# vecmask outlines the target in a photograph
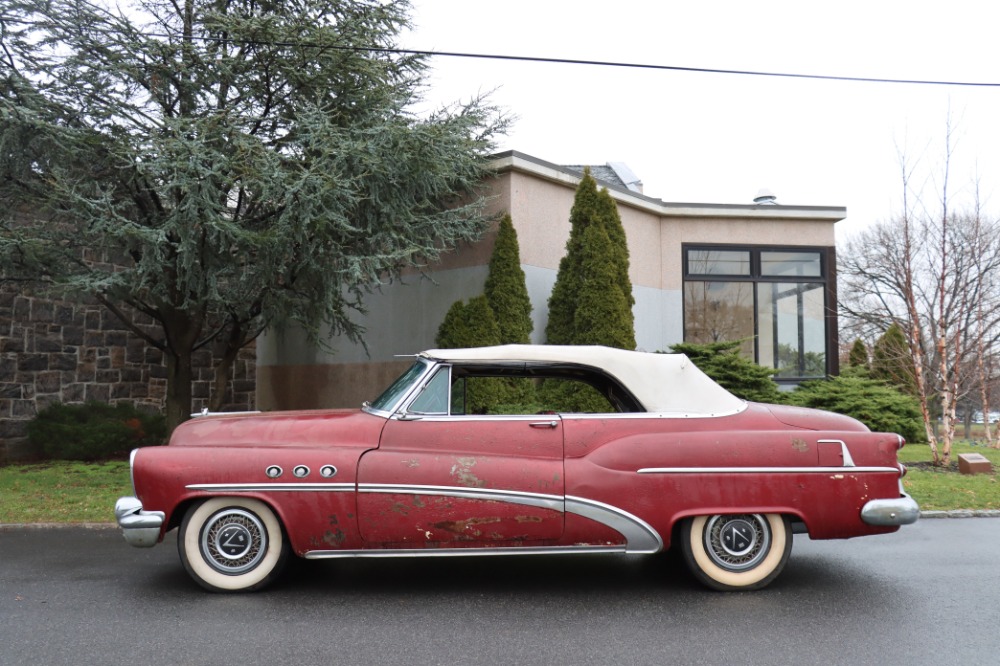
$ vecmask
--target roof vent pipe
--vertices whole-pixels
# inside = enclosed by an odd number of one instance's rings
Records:
[[[758,205],[777,205],[776,199],[776,195],[766,188],[761,188],[753,200],[754,203]]]

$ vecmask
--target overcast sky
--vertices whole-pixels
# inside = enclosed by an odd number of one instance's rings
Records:
[[[976,178],[988,207],[1000,210],[1000,87],[964,87],[842,82],[441,57],[432,58],[430,101],[454,101],[496,88],[493,99],[519,118],[500,149],[514,149],[557,164],[624,162],[640,177],[647,195],[674,202],[749,203],[761,188],[771,189],[783,204],[847,206],[849,218],[838,225],[838,237],[844,238],[873,221],[891,218],[900,211],[900,153],[905,152],[916,166],[916,181],[931,183],[926,196],[933,202],[939,198],[949,108],[955,133],[950,181],[953,201],[970,201]],[[645,0],[622,2],[586,0],[413,0],[415,31],[401,37],[400,45],[413,49],[641,63],[668,66],[863,77],[1000,83],[997,30],[1000,7],[982,0],[881,0],[824,2]]]

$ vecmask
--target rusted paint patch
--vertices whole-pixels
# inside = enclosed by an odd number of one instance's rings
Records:
[[[396,514],[406,516],[411,510],[425,508],[425,503],[419,496],[415,496],[410,499],[410,503],[408,504],[401,501],[393,501],[390,507],[389,511]]]
[[[519,523],[538,523],[542,522],[542,518],[539,516],[530,516],[523,515],[515,517],[515,521]]]
[[[809,450],[809,445],[805,440],[797,438],[792,438],[792,447],[798,451],[804,453]]]
[[[456,459],[455,463],[451,469],[451,476],[455,478],[457,483],[462,486],[469,487],[484,487],[486,482],[478,478],[470,469],[476,465],[476,459],[471,457],[461,457]]]
[[[482,534],[481,530],[475,528],[480,525],[489,524],[500,522],[500,517],[484,517],[482,518],[471,518],[459,521],[445,521],[433,524],[432,527],[444,531],[468,538],[469,537],[480,537]]]
[[[340,547],[346,539],[346,534],[338,528],[336,531],[326,531],[323,538],[323,542],[329,546]]]

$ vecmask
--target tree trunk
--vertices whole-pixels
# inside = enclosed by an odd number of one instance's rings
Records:
[[[190,354],[167,353],[167,391],[165,413],[168,430],[171,432],[179,425],[190,418],[192,401],[192,384],[193,374],[191,358]]]

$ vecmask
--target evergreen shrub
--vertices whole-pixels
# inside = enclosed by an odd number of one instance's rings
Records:
[[[873,379],[863,370],[849,368],[839,376],[805,382],[788,395],[787,402],[795,405],[820,409],[850,416],[865,424],[872,431],[897,433],[910,442],[923,441],[925,436],[920,408],[916,399],[877,379]]]
[[[89,402],[84,404],[71,404],[55,403],[42,410],[28,425],[28,437],[31,444],[51,459],[90,461],[125,456],[130,450],[138,447],[163,444],[168,435],[165,417],[161,414],[145,412],[132,405],[124,403],[113,405],[97,402]]]
[[[684,353],[703,372],[719,384],[735,395],[745,400],[766,403],[781,403],[785,401],[785,394],[781,393],[777,385],[772,379],[775,371],[754,363],[740,354],[740,341],[701,344],[697,343],[677,343],[670,348],[673,353]]]

